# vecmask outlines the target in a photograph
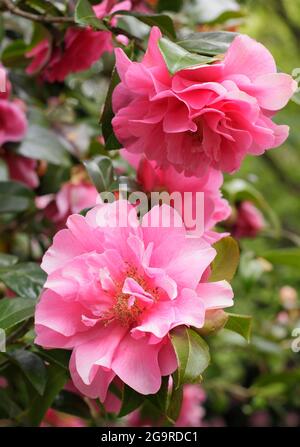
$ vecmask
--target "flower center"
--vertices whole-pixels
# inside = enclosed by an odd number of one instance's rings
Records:
[[[140,317],[144,310],[150,306],[159,299],[159,287],[151,287],[146,279],[139,273],[135,267],[128,266],[124,277],[124,281],[115,282],[115,292],[113,298],[113,303],[111,308],[104,317],[105,323],[106,325],[113,321],[117,320],[122,326],[131,327],[138,323]],[[140,286],[141,290],[135,293],[134,291],[131,293],[124,292],[124,282],[129,278],[134,280],[136,284]]]

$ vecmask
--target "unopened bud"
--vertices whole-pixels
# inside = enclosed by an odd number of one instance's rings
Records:
[[[198,333],[202,335],[211,335],[222,329],[225,325],[228,319],[228,315],[221,309],[217,309],[215,310],[208,310],[206,313],[205,319],[205,323],[203,327],[197,330]]]

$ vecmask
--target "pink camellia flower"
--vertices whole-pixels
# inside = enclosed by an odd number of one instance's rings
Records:
[[[253,238],[266,226],[265,221],[262,214],[252,203],[248,201],[244,201],[238,206],[236,222],[234,224],[232,231],[233,236],[237,238],[242,238],[244,237]]]
[[[7,150],[4,154],[3,158],[7,164],[9,172],[10,178],[13,180],[18,181],[26,185],[31,188],[36,188],[39,184],[39,178],[36,171],[37,165],[37,161],[29,158],[24,157]]]
[[[137,179],[142,186],[145,192],[150,193],[154,191],[167,191],[170,195],[174,192],[179,192],[183,199],[181,203],[177,204],[175,200],[174,206],[177,211],[184,214],[184,210],[187,209],[192,213],[193,219],[197,217],[197,199],[196,192],[202,192],[204,201],[203,206],[204,215],[203,230],[205,239],[211,243],[215,242],[219,239],[229,234],[227,233],[218,233],[210,230],[218,223],[228,218],[231,212],[231,208],[226,200],[222,198],[220,188],[223,182],[223,177],[221,172],[209,167],[205,175],[200,178],[196,177],[186,177],[181,173],[179,173],[171,166],[164,169],[160,168],[155,161],[151,161],[142,155],[138,154],[133,154],[123,149],[120,154],[137,170]],[[191,231],[196,227],[187,228]]]
[[[126,201],[120,200],[110,204],[102,204],[89,211],[85,217],[76,214],[69,217],[66,229],[61,230],[55,237],[53,243],[44,256],[41,267],[49,274],[44,291],[38,304],[35,317],[36,343],[46,348],[72,349],[70,369],[74,384],[84,395],[104,401],[110,384],[116,376],[138,392],[146,395],[156,393],[161,385],[161,376],[170,375],[177,367],[177,361],[168,333],[177,326],[183,325],[201,327],[204,323],[206,309],[231,306],[233,296],[231,287],[226,281],[214,282],[201,282],[204,273],[217,253],[208,243],[199,238],[188,238],[180,217],[174,209],[165,205],[152,208],[139,223],[135,208]]]
[[[98,193],[95,187],[91,184],[82,180],[80,183],[75,183],[71,182],[65,183],[57,194],[50,194],[42,196],[36,198],[36,203],[37,207],[44,210],[44,215],[50,220],[55,223],[57,228],[60,229],[64,227],[67,219],[71,214],[78,213],[84,209],[94,207],[97,203]]]
[[[7,99],[0,99],[0,146],[7,142],[17,142],[21,140],[24,136],[27,130],[27,122],[26,117],[23,111],[19,106],[19,104],[13,102]]]
[[[112,33],[109,31],[95,31],[90,27],[83,28],[75,27],[69,27],[65,35],[63,48],[56,46],[52,49],[52,45],[47,38],[40,42],[25,55],[29,58],[33,58],[26,71],[29,75],[43,69],[41,78],[48,82],[63,81],[67,75],[89,69],[101,57],[103,53],[113,51]],[[131,6],[131,2],[126,0],[119,3],[113,0],[105,0],[99,4],[92,6],[96,16],[100,19],[109,15],[119,10],[130,10]],[[117,22],[117,18],[115,15],[110,22],[114,27]],[[122,43],[126,43],[123,36],[120,38]]]
[[[288,126],[274,124],[271,118],[278,110],[285,106],[297,87],[297,83],[287,74],[277,73],[273,57],[263,45],[245,35],[239,35],[233,41],[223,59],[210,65],[203,65],[185,69],[177,72],[173,76],[169,73],[158,44],[161,34],[158,28],[154,27],[151,32],[147,51],[141,62],[131,62],[120,47],[115,50],[117,69],[122,82],[115,88],[113,95],[113,107],[115,116],[112,122],[115,133],[121,144],[129,151],[135,153],[144,153],[149,160],[155,160],[160,167],[172,166],[187,176],[204,174],[210,166],[225,172],[231,173],[237,170],[246,154],[259,155],[268,149],[278,146],[284,142],[288,135]]]
[[[27,74],[33,74],[41,70],[45,66],[49,59],[51,54],[52,48],[51,42],[46,38],[41,41],[29,51],[25,55],[27,58],[32,59],[31,63],[27,66],[26,71]]]

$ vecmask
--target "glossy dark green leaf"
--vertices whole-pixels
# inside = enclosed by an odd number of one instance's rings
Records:
[[[60,349],[43,349],[39,347],[35,346],[34,348],[36,352],[48,362],[53,363],[67,371],[69,370],[69,365],[71,353],[71,351]]]
[[[134,390],[125,384],[123,388],[122,395],[122,401],[121,408],[119,412],[119,417],[123,417],[127,415],[135,410],[141,406],[145,399],[145,396],[142,395],[138,393]]]
[[[61,138],[53,131],[35,124],[32,124],[29,128],[25,137],[15,151],[22,156],[40,160],[44,160],[55,165],[64,166],[68,166],[70,163],[70,157],[68,151],[69,146],[67,142]]]
[[[228,319],[224,327],[232,331],[237,333],[247,340],[248,343],[250,340],[251,333],[252,317],[247,315],[243,315],[237,314],[227,313],[228,317]]]
[[[20,407],[14,402],[9,394],[9,391],[5,389],[0,389],[0,411],[6,418],[13,419],[17,417],[21,412],[22,411]]]
[[[165,38],[161,38],[158,45],[166,64],[169,71],[172,75],[181,70],[212,63],[217,59],[210,56],[201,55],[187,51],[181,46]]]
[[[4,268],[7,267],[11,266],[17,263],[18,261],[18,257],[13,255],[2,253],[0,253],[0,269],[4,267]]]
[[[25,56],[25,52],[27,51],[27,46],[24,41],[20,39],[21,40],[14,40],[13,42],[6,46],[1,55],[1,61],[4,66],[11,68],[19,68],[24,67],[28,64],[28,60]]]
[[[107,94],[103,111],[101,119],[102,132],[105,142],[105,148],[108,150],[120,149],[122,146],[118,141],[114,134],[112,123],[113,115],[114,117],[112,106],[112,94],[115,88],[119,84],[120,80],[119,76],[115,68],[113,69],[110,85]]]
[[[159,27],[162,33],[171,39],[176,38],[176,33],[172,19],[168,15],[160,14],[147,14],[130,11],[124,11],[116,11],[115,14],[120,15],[130,16],[135,18],[145,24],[151,27],[155,26]]]
[[[89,1],[87,0],[78,0],[76,6],[74,19],[75,17],[75,22],[81,25],[86,26],[90,26],[98,30],[107,30],[107,28],[103,22],[103,21],[97,18]]]
[[[199,54],[213,56],[225,53],[234,39],[238,34],[238,33],[222,31],[216,32],[205,32],[195,33],[190,35],[183,40],[177,42],[178,46],[179,45],[188,51]]]
[[[45,389],[46,384],[47,380],[47,372],[44,363],[38,355],[29,351],[20,349],[13,352],[6,354],[9,359],[15,364],[16,364],[37,392],[42,395]]]
[[[109,157],[100,155],[91,159],[83,162],[87,170],[89,175],[97,190],[99,192],[109,191],[110,187],[114,180],[114,171],[112,161]]]
[[[210,363],[210,355],[208,346],[202,337],[193,330],[184,326],[182,326],[175,329],[171,332],[171,339],[176,355],[179,367],[176,376],[177,378],[176,389],[187,383],[199,383],[203,380],[201,375]]]
[[[82,418],[88,419],[91,417],[90,412],[90,408],[83,399],[83,398],[76,394],[65,390],[62,390],[56,397],[51,407],[62,412],[76,416]]]
[[[157,10],[160,12],[166,11],[170,11],[179,12],[183,4],[183,0],[159,0],[157,4]]]
[[[171,394],[170,399],[169,405],[167,411],[167,416],[171,423],[175,423],[177,420],[180,414],[182,406],[183,396],[183,385],[178,388],[175,387],[177,386],[173,386]]]
[[[0,269],[0,280],[8,287],[15,292],[18,296],[33,299],[37,299],[42,289],[46,279],[46,275],[37,263],[21,263],[14,265],[10,267]]]
[[[21,298],[15,298],[11,299],[9,298],[5,298],[0,300],[0,328],[5,330],[10,328],[23,321],[26,320],[34,315],[35,305],[32,300]]]
[[[28,188],[24,185],[20,183],[12,181],[7,181],[3,182],[0,182],[0,213],[15,213],[22,212],[34,207],[34,195],[33,191]]]
[[[217,254],[211,265],[212,270],[209,279],[210,282],[219,281],[224,280],[231,281],[234,276],[238,266],[239,262],[239,247],[237,242],[231,237],[226,237],[214,244]]]
[[[45,390],[41,397],[38,393],[32,398],[31,405],[28,410],[24,415],[24,420],[28,421],[30,425],[36,426],[40,425],[40,424],[43,419],[46,412],[51,406],[55,398],[62,389],[66,383],[68,379],[68,374],[66,370],[55,364],[52,364],[47,367],[47,377],[48,377],[46,385]]]
[[[162,381],[160,389],[156,394],[147,396],[147,400],[160,412],[164,415],[168,414],[167,413],[169,392],[168,394],[169,388],[169,376],[164,376],[166,377],[162,377]]]

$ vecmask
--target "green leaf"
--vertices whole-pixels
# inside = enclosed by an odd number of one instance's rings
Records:
[[[112,124],[112,120],[114,116],[112,105],[112,94],[115,88],[119,83],[120,79],[118,74],[116,68],[113,69],[110,85],[107,94],[103,111],[101,119],[102,132],[105,142],[105,148],[108,150],[113,150],[122,148],[122,145],[118,141],[114,134]]]
[[[46,385],[45,390],[42,396],[36,394],[31,401],[31,405],[24,417],[31,425],[36,426],[40,425],[48,408],[50,408],[55,398],[67,382],[68,378],[68,374],[66,370],[54,364],[50,364],[47,369],[47,373],[48,379]]]
[[[28,60],[25,56],[25,52],[27,51],[27,46],[24,41],[25,40],[14,40],[13,42],[6,46],[1,55],[1,61],[4,66],[12,68],[19,67],[17,68],[24,67],[28,64]]]
[[[261,256],[273,264],[280,265],[284,265],[292,267],[300,268],[300,248],[287,248],[285,249],[276,249],[267,251],[262,253]]]
[[[108,191],[114,180],[114,171],[112,161],[109,157],[100,155],[84,162],[84,164],[92,181],[94,184],[98,192]]]
[[[159,0],[157,5],[157,9],[159,12],[166,11],[170,11],[179,12],[182,6],[183,2],[183,0]]]
[[[162,54],[170,74],[174,75],[177,72],[184,69],[191,68],[195,66],[199,66],[211,63],[218,59],[208,56],[200,55],[195,53],[191,53],[179,45],[165,38],[161,38],[159,41],[159,48]]]
[[[90,419],[91,416],[89,406],[85,402],[82,397],[74,393],[64,390],[62,390],[56,397],[51,407],[62,412],[76,416],[81,418]]]
[[[172,39],[176,39],[176,33],[172,19],[168,15],[160,14],[146,14],[130,11],[117,11],[113,14],[119,16],[121,15],[130,16],[135,18],[145,24],[151,27],[156,26],[160,28],[161,32],[167,36]]]
[[[147,396],[147,400],[161,413],[165,416],[167,414],[168,402],[169,379],[169,376],[164,376],[166,377],[162,377],[162,381],[161,386],[159,390],[156,394]]]
[[[13,419],[17,417],[21,412],[22,411],[20,407],[13,401],[9,395],[9,391],[6,389],[0,389],[0,409],[5,416],[6,417],[10,419]]]
[[[4,181],[8,181],[9,179],[9,174],[8,167],[4,160],[0,159],[0,182]]]
[[[280,234],[280,223],[276,214],[273,210],[260,192],[251,184],[244,180],[240,179],[235,179],[229,182],[228,182],[223,185],[223,191],[226,198],[232,203],[236,203],[248,200],[252,202],[256,206],[265,214],[272,226],[276,235]]]
[[[18,260],[17,256],[12,255],[8,254],[0,253],[0,269],[4,267],[8,267],[13,265],[17,263],[18,261]]]
[[[11,181],[0,182],[0,213],[16,213],[25,211],[30,208],[34,208],[34,192],[22,184],[17,182]]]
[[[90,26],[98,30],[106,30],[107,32],[107,28],[103,22],[103,21],[97,18],[89,1],[87,0],[78,0],[75,9],[75,22],[81,25],[86,26]]]
[[[0,300],[0,328],[5,330],[16,325],[25,320],[26,320],[34,315],[35,308],[35,304],[30,300],[22,298],[15,298],[11,299],[9,298],[5,298]]]
[[[238,36],[238,33],[222,31],[216,32],[204,32],[194,33],[188,36],[184,40],[176,42],[178,46],[179,45],[188,51],[204,55],[214,56],[220,54],[225,53],[236,36]]]
[[[47,161],[55,165],[64,166],[69,166],[70,162],[70,157],[68,153],[68,143],[63,139],[58,137],[56,133],[51,130],[35,124],[32,124],[29,128],[25,137],[15,151],[19,154],[30,158]]]
[[[172,392],[170,398],[170,402],[167,411],[167,416],[170,421],[174,424],[178,418],[180,414],[182,406],[183,394],[183,385],[178,388],[177,388],[173,385]]]
[[[209,280],[211,282],[224,280],[231,281],[234,276],[238,266],[239,262],[239,247],[237,242],[231,237],[226,237],[214,244],[217,254],[211,265],[212,271]]]
[[[12,266],[8,268],[4,268],[0,269],[0,280],[4,282],[6,286],[15,292],[18,296],[26,298],[34,299],[38,298],[42,289],[46,279],[46,275],[37,263],[21,263]]]
[[[20,349],[15,351],[11,353],[7,353],[6,356],[15,364],[16,364],[37,392],[41,395],[44,393],[45,388],[47,380],[47,371],[43,361],[41,360],[39,356],[31,352],[24,350]]]
[[[122,401],[121,408],[119,412],[118,417],[123,417],[129,414],[141,406],[145,399],[145,396],[142,395],[138,393],[127,385],[125,384],[123,388],[122,395]]]
[[[247,315],[243,315],[237,314],[227,313],[228,317],[228,319],[224,327],[227,329],[237,333],[243,337],[244,338],[245,338],[248,343],[250,342],[251,332],[252,321],[252,317]]]
[[[70,351],[61,349],[43,349],[39,347],[35,346],[34,345],[34,350],[41,356],[50,363],[53,363],[67,371],[69,370],[69,365],[71,353]]]
[[[208,346],[201,336],[196,333],[195,331],[184,326],[174,329],[171,333],[171,339],[176,355],[179,367],[178,368],[176,385],[176,389],[187,383],[200,383],[202,379],[201,373],[202,374],[209,364],[210,358],[209,350]]]

